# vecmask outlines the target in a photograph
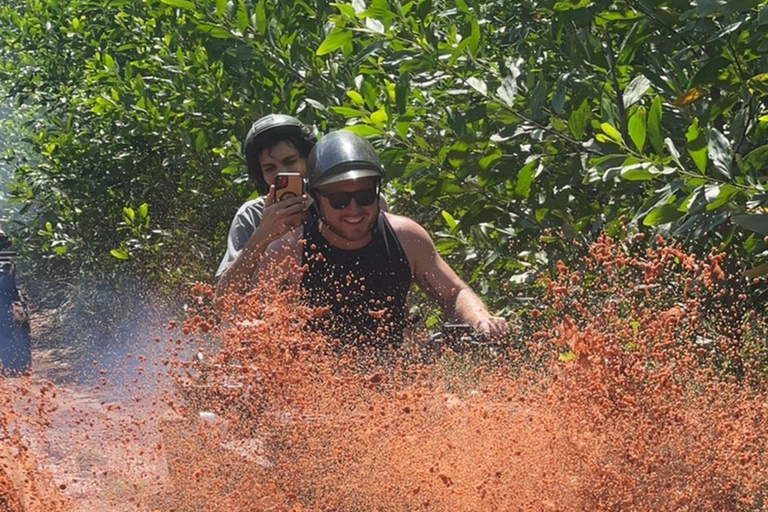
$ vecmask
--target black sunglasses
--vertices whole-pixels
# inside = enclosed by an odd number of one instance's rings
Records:
[[[327,198],[332,208],[338,210],[342,210],[348,207],[353,198],[360,207],[369,206],[375,202],[378,198],[378,190],[375,188],[352,192],[340,192],[328,193],[318,189],[315,191],[321,196]]]

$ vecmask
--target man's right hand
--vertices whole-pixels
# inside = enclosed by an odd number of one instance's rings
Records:
[[[275,201],[276,191],[273,184],[270,188],[262,215],[261,222],[256,232],[270,242],[279,238],[294,228],[300,226],[303,222],[305,214],[311,203],[310,198],[305,194],[301,196],[288,198],[281,201]]]

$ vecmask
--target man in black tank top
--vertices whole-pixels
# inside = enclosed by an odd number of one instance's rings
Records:
[[[305,243],[301,264],[306,266],[301,279],[304,302],[315,307],[329,307],[332,320],[323,330],[333,338],[357,343],[393,346],[401,341],[406,319],[406,301],[411,282],[411,272],[408,259],[385,215],[379,215],[370,242],[360,249],[345,250],[335,246],[326,240],[321,231],[320,220],[315,218],[304,224]]]
[[[397,345],[402,339],[406,321],[406,300],[412,281],[439,302],[445,313],[491,337],[503,337],[507,331],[506,321],[489,313],[482,302],[439,256],[431,239],[424,229],[411,219],[380,211],[378,201],[383,169],[374,149],[368,141],[350,131],[331,132],[320,140],[309,156],[310,189],[318,215],[304,223],[301,232],[297,229],[270,245],[260,267],[261,271],[277,268],[289,256],[297,263],[302,272],[289,272],[281,278],[301,288],[302,301],[327,313],[317,319],[314,326],[330,337],[346,344],[360,344],[380,348]]]

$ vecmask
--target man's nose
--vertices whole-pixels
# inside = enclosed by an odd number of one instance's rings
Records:
[[[348,205],[345,209],[346,210],[355,212],[361,210],[362,208],[358,203],[354,196],[350,198],[350,201]]]

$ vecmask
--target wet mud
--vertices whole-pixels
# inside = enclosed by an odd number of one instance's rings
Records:
[[[127,355],[119,374],[94,362],[100,378],[86,383],[46,383],[43,372],[27,381],[12,381],[24,392],[4,390],[0,431],[11,450],[2,457],[16,461],[22,444],[36,459],[33,482],[52,480],[57,491],[54,502],[36,488],[22,493],[50,500],[46,510],[237,511],[461,511],[702,510],[765,511],[768,494],[768,416],[766,327],[759,315],[745,307],[746,292],[722,271],[723,254],[699,259],[662,240],[620,242],[604,237],[588,249],[585,259],[560,266],[558,276],[541,280],[538,305],[521,315],[516,337],[498,347],[470,346],[453,350],[427,346],[426,336],[416,335],[400,350],[386,351],[357,347],[310,332],[305,326],[321,313],[296,304],[295,298],[273,289],[217,302],[207,286],[195,287],[187,321],[168,324],[142,355]],[[8,510],[24,510],[9,491]]]

